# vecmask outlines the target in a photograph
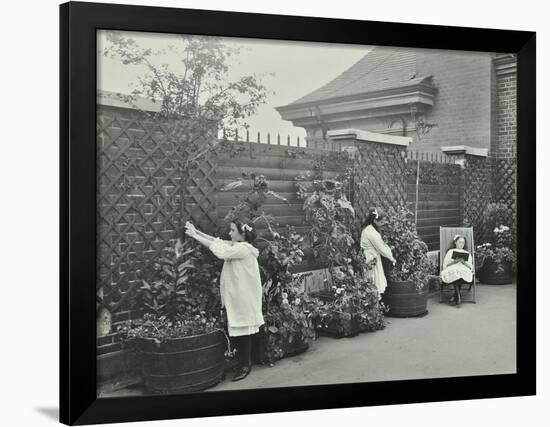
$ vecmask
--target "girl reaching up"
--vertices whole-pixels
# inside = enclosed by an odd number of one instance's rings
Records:
[[[222,240],[206,234],[196,229],[194,225],[187,221],[185,233],[210,249],[213,254],[224,261],[220,277],[220,291],[222,307],[226,308],[229,335],[235,343],[239,357],[239,364],[233,381],[242,380],[248,376],[252,367],[252,336],[258,332],[260,326],[264,324],[262,309],[262,290],[259,266],[257,260],[259,252],[251,243],[255,240],[256,234],[252,226],[238,221],[230,223],[230,241]]]

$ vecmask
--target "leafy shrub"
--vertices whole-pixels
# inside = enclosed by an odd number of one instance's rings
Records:
[[[387,278],[394,281],[413,281],[417,290],[422,290],[427,283],[427,279],[432,267],[427,256],[428,247],[418,236],[415,224],[413,219],[414,215],[404,207],[388,209],[384,216],[380,221],[380,229],[384,240],[391,249],[396,262],[395,266],[391,267],[384,262],[385,271]]]

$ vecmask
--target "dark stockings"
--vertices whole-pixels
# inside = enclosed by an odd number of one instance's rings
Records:
[[[252,366],[252,335],[245,335],[243,336],[233,337],[237,351],[238,356],[239,358],[240,366]]]
[[[246,335],[233,338],[239,359],[239,366],[236,371],[235,376],[232,381],[238,381],[243,379],[247,377],[251,370],[252,364],[252,335]]]
[[[459,279],[451,283],[453,286],[454,290],[454,294],[452,298],[451,297],[451,302],[453,302],[458,306],[460,306],[461,302],[461,290],[462,284],[465,282],[461,279]]]

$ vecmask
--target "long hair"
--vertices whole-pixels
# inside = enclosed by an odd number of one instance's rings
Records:
[[[256,231],[251,224],[248,224],[238,220],[233,221],[233,222],[237,228],[240,234],[244,236],[244,240],[249,243],[252,244],[256,239],[257,235]]]
[[[369,208],[369,212],[362,224],[362,229],[363,229],[369,225],[372,225],[379,232],[379,228],[375,221],[378,218],[379,214],[377,212],[376,208]]]
[[[453,249],[456,249],[456,242],[461,238],[465,241],[464,250],[471,252],[467,250],[467,241],[465,237],[466,236],[464,236],[457,234],[453,239],[447,251],[449,251]]]

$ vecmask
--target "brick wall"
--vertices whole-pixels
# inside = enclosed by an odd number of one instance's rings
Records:
[[[495,123],[495,136],[491,148],[491,153],[495,159],[516,159],[517,131],[516,125],[517,121],[516,111],[517,97],[517,82],[516,65],[515,57],[508,55],[499,55],[494,59],[495,77],[495,113],[494,117]]]
[[[508,54],[496,56],[494,60],[494,73],[495,89],[493,102],[495,106],[494,119],[495,134],[491,146],[490,154],[493,166],[493,196],[495,201],[505,203],[514,210],[516,209],[517,173],[517,85],[516,56]]]
[[[489,148],[491,139],[491,88],[492,54],[488,53],[435,50],[427,50],[419,49],[417,56],[417,72],[418,76],[433,75],[433,85],[438,89],[435,99],[435,103],[426,116],[427,121],[436,123],[437,127],[433,128],[429,134],[422,136],[420,142],[416,136],[410,148],[414,150],[431,151],[438,151],[440,146],[466,145],[472,147]]]

